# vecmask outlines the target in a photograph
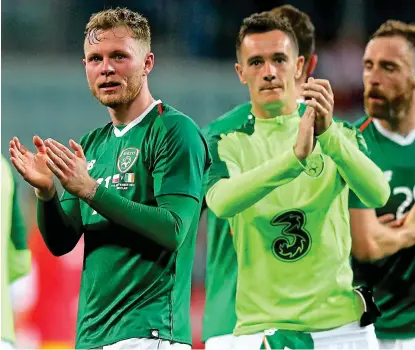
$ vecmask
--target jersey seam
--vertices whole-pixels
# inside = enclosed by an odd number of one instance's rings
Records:
[[[170,318],[170,335],[173,340],[173,332],[174,322],[173,303],[173,298],[172,296],[174,288],[176,285],[176,275],[177,257],[178,253],[176,251],[174,261],[174,268],[173,279],[174,277],[173,286],[174,286],[171,290],[169,294],[169,298]]]

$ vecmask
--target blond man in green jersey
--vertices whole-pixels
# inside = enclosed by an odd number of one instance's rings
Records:
[[[381,168],[391,187],[391,195],[386,205],[375,210],[363,205],[351,194],[350,203],[351,224],[353,239],[353,253],[355,257],[353,261],[356,283],[363,283],[373,288],[374,297],[383,315],[375,322],[375,330],[382,349],[415,349],[415,228],[404,224],[406,214],[413,208],[415,201],[415,25],[389,20],[380,26],[367,44],[363,59],[364,104],[367,115],[360,119],[357,123],[367,143],[371,159]]]
[[[236,254],[233,244],[228,220],[219,218],[208,208],[207,217],[207,241],[206,298],[203,322],[202,339],[205,343],[206,350],[227,350],[233,347],[236,338],[232,333],[236,323],[235,300],[236,292],[237,270]],[[296,97],[298,102],[303,102],[301,86],[313,72],[317,63],[317,56],[315,52],[315,28],[309,16],[305,13],[290,5],[283,5],[270,11],[277,16],[282,16],[289,20],[292,26],[298,42],[299,50],[299,55],[304,57],[303,73],[296,81]],[[237,106],[205,127],[202,131],[211,144],[220,140],[220,135],[234,131],[244,124],[251,113],[252,104],[248,102]],[[304,112],[306,105],[300,103],[299,108],[300,117]]]
[[[77,326],[76,348],[133,349],[191,349],[190,297],[192,268],[197,228],[204,191],[205,179],[210,160],[206,144],[198,127],[191,119],[167,104],[153,98],[148,85],[148,77],[154,65],[149,24],[146,18],[131,10],[118,8],[102,11],[92,16],[86,27],[84,44],[86,76],[92,93],[108,110],[112,121],[88,133],[78,142],[70,141],[72,150],[53,140],[33,139],[38,153],[30,153],[15,137],[10,144],[13,164],[26,181],[34,186],[38,200],[38,221],[41,234],[50,251],[58,257],[74,249],[80,237],[84,235],[84,257]],[[62,199],[57,198],[54,177],[60,182],[65,190]]]
[[[377,344],[373,327],[361,318],[365,314],[362,299],[352,288],[352,273],[349,261],[351,242],[347,201],[350,187],[364,204],[376,207],[384,205],[389,195],[389,187],[380,170],[365,154],[364,141],[358,132],[344,123],[332,121],[333,95],[329,82],[321,79],[311,79],[303,85],[305,104],[309,107],[300,119],[295,94],[295,81],[302,73],[304,58],[298,55],[298,44],[290,24],[285,20],[268,13],[253,14],[242,22],[236,45],[238,60],[236,68],[240,81],[249,87],[253,113],[237,131],[222,135],[211,151],[214,159],[209,178],[209,189],[206,196],[208,206],[219,217],[229,219],[238,261],[238,276],[236,300],[237,322],[233,333],[238,337],[236,349],[260,349],[263,340],[273,348],[323,348],[329,346],[351,346],[350,341],[358,341],[364,348],[377,349]]]

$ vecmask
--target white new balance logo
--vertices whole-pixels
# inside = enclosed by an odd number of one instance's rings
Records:
[[[91,170],[96,162],[96,160],[89,160],[91,161],[87,161],[87,169],[88,171]]]

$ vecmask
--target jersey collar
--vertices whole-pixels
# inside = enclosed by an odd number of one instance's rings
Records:
[[[148,107],[141,115],[132,121],[128,124],[122,129],[120,130],[116,127],[114,125],[113,131],[114,129],[114,135],[117,137],[121,137],[125,134],[131,129],[135,126],[139,124],[145,117],[157,104],[161,103],[161,100],[154,100]]]
[[[415,140],[415,129],[410,132],[407,136],[403,136],[391,131],[384,128],[377,119],[373,119],[373,123],[378,132],[390,140],[401,146],[407,146],[412,144]]]

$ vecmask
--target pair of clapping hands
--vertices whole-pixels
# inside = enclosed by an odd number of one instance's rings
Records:
[[[35,188],[35,191],[38,198],[45,201],[52,199],[55,194],[56,190],[54,183],[54,175],[59,180],[65,190],[81,199],[85,199],[86,197],[96,185],[96,181],[89,176],[88,172],[86,159],[81,145],[72,140],[68,141],[72,150],[51,138],[44,141],[39,136],[34,136],[33,141],[37,151],[36,153],[29,151],[15,136],[10,142],[10,159],[16,169],[25,181]]]
[[[324,79],[319,79],[309,78],[307,83],[302,84],[303,91],[302,94],[305,100],[307,107],[301,119],[296,144],[294,148],[294,151],[297,157],[301,160],[305,159],[314,149],[316,136],[320,135],[325,132],[332,123],[334,102],[334,96],[329,81]]]

